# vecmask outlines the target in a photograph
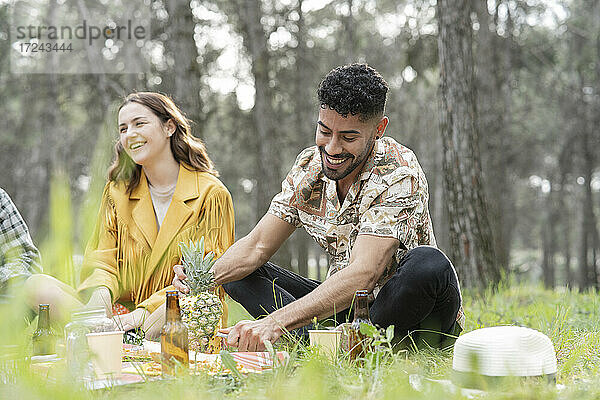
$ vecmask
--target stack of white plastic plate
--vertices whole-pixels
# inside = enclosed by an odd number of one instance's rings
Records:
[[[528,328],[512,326],[501,326],[479,329],[465,334],[459,337],[454,345],[453,369],[458,372],[474,373],[492,377],[515,376],[521,377],[546,376],[555,374],[557,370],[557,361],[553,345],[550,339],[542,333]]]

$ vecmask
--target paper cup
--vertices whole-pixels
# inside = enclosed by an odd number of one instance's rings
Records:
[[[333,330],[309,330],[310,345],[319,347],[323,352],[331,356],[335,356],[336,355],[340,345],[340,341],[342,332]]]
[[[120,376],[122,367],[122,353],[123,335],[124,331],[114,331],[110,332],[91,333],[86,335],[95,374],[97,378],[102,379],[108,377],[116,377]]]

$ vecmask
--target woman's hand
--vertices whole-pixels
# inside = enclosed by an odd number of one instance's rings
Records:
[[[173,286],[178,290],[183,293],[187,293],[189,292],[189,288],[184,281],[187,277],[184,271],[184,267],[183,266],[178,264],[173,266],[173,271],[174,269],[175,276],[172,282]]]
[[[113,319],[120,330],[126,331],[134,329],[143,326],[144,322],[149,318],[150,312],[143,308],[138,308],[130,313],[122,315],[116,315]]]
[[[93,291],[89,301],[86,306],[90,308],[95,307],[103,307],[106,309],[106,313],[109,318],[112,317],[112,303],[111,296],[110,292],[108,288],[104,286],[100,286]]]

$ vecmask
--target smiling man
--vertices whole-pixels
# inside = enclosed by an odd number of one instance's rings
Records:
[[[459,285],[453,266],[444,254],[437,249],[428,209],[428,191],[426,178],[413,152],[390,138],[383,137],[389,120],[384,114],[388,86],[379,73],[365,64],[354,64],[335,68],[321,82],[318,92],[320,106],[316,130],[316,145],[301,152],[282,185],[282,191],[274,197],[268,212],[251,232],[228,249],[214,266],[216,284],[222,284],[229,295],[244,306],[257,321],[241,321],[229,330],[228,343],[242,350],[263,350],[265,340],[276,341],[284,332],[296,329],[304,333],[314,317],[324,319],[335,315],[339,323],[351,317],[349,308],[356,290],[365,289],[373,293],[370,311],[371,321],[380,327],[395,326],[396,337],[400,339],[412,331],[434,331],[442,334],[415,334],[430,345],[437,346],[447,343],[445,334],[459,334],[463,318]],[[281,268],[268,261],[297,227],[303,227],[329,255],[330,265],[326,280],[321,283]],[[174,284],[181,291],[186,291],[184,270],[176,265]]]

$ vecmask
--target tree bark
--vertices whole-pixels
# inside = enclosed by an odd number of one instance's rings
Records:
[[[593,126],[593,122],[594,118],[592,110],[591,100],[587,100],[582,96],[583,90],[586,84],[583,72],[579,66],[577,70],[578,80],[578,85],[576,97],[579,103],[580,117],[578,125],[580,129],[579,139],[581,159],[581,165],[582,175],[584,179],[581,212],[581,233],[579,253],[579,285],[580,289],[586,289],[590,287],[598,288],[598,276],[595,265],[590,262],[590,255],[595,245],[597,233],[596,220],[593,203],[593,196],[591,183],[593,175],[595,159],[595,152],[597,148],[593,140],[595,130]]]
[[[590,261],[590,252],[592,252],[596,244],[596,238],[597,234],[595,213],[593,206],[593,196],[591,184],[593,169],[593,156],[589,141],[589,136],[586,131],[582,137],[582,141],[584,161],[584,176],[585,181],[583,189],[582,220],[582,225],[580,255],[580,287],[584,289],[589,287],[598,288],[598,276],[595,264]]]
[[[203,100],[199,95],[201,78],[197,60],[198,52],[194,37],[195,24],[189,0],[170,0],[164,3],[169,16],[166,30],[169,39],[164,42],[169,54],[173,61],[173,68],[170,74],[172,78],[172,93],[176,102],[189,118],[196,122],[194,126],[194,132],[202,138],[202,129],[204,125]]]
[[[249,54],[252,64],[251,70],[254,79],[255,95],[255,103],[252,112],[253,127],[256,134],[258,151],[257,164],[258,187],[257,206],[257,214],[261,216],[266,212],[273,196],[277,193],[280,181],[280,164],[276,149],[273,144],[277,139],[273,127],[273,122],[276,117],[272,102],[272,95],[269,83],[269,71],[270,57],[266,35],[260,19],[263,15],[259,1],[253,1],[237,0],[236,5],[244,44]]]
[[[565,163],[568,162],[565,158],[567,153],[561,155],[559,162],[560,176],[560,189],[557,195],[557,207],[560,211],[557,216],[557,221],[561,229],[559,230],[560,234],[558,236],[561,242],[564,259],[565,280],[566,286],[570,288],[574,288],[575,279],[571,265],[571,216],[565,202],[565,198],[568,194],[565,189],[568,180],[567,175],[568,175]]]
[[[268,38],[261,21],[264,15],[259,1],[236,0],[234,11],[239,23],[238,27],[251,62],[251,72],[254,79],[255,97],[255,103],[251,113],[258,154],[255,158],[256,164],[257,195],[256,214],[261,217],[267,212],[271,199],[280,189],[280,183],[283,177],[281,173],[281,164],[277,142],[279,138],[275,126],[278,117],[273,102],[273,92],[271,88],[269,74],[271,70],[271,55],[268,48]],[[276,263],[284,268],[290,268],[292,259],[290,241],[286,241],[272,259]]]
[[[342,21],[344,29],[344,38],[345,46],[343,46],[344,55],[343,56],[346,63],[352,63],[357,61],[355,51],[358,45],[356,37],[355,28],[356,21],[354,21],[353,11],[352,10],[354,2],[353,0],[347,0],[346,4],[348,8],[348,15],[343,17]]]
[[[310,57],[306,42],[307,33],[305,22],[305,18],[302,8],[303,0],[299,0],[294,10],[298,13],[297,30],[296,36],[297,40],[295,63],[295,80],[294,84],[295,94],[293,98],[295,105],[294,119],[295,127],[300,134],[296,135],[294,140],[297,149],[303,149],[309,146],[312,136],[310,131],[315,129],[315,124],[314,120],[311,116],[317,108],[317,104],[313,102],[313,98],[309,84],[311,69],[308,61]],[[308,277],[308,257],[309,245],[312,240],[308,234],[303,229],[299,229],[293,236],[294,243],[297,251],[298,273],[303,276]]]
[[[545,221],[542,230],[543,255],[542,262],[542,267],[544,286],[549,289],[553,289],[555,286],[555,277],[556,267],[555,263],[556,243],[556,222],[557,212],[555,204],[555,197],[554,188],[551,188],[551,192],[541,195],[544,197]]]
[[[440,127],[443,139],[444,153],[443,167],[444,171],[446,201],[449,219],[451,248],[450,253],[461,281],[467,286],[483,288],[500,280],[500,273],[494,253],[492,235],[488,220],[486,203],[484,197],[480,161],[475,87],[473,67],[471,13],[471,0],[437,0],[438,43],[440,66]]]
[[[473,4],[480,26],[477,36],[477,48],[479,56],[476,62],[476,71],[478,94],[479,118],[479,129],[482,148],[486,150],[482,159],[483,171],[486,178],[485,192],[488,196],[488,212],[494,239],[494,249],[500,269],[507,270],[510,257],[510,241],[514,225],[514,191],[510,181],[510,159],[513,155],[509,129],[511,125],[510,116],[511,95],[509,82],[511,78],[512,64],[512,19],[509,6],[508,8],[506,37],[498,36],[495,27],[498,22],[498,9],[502,1],[497,2],[493,21],[491,21],[486,1],[474,0]]]

